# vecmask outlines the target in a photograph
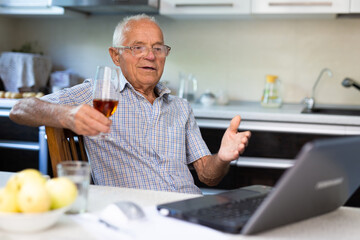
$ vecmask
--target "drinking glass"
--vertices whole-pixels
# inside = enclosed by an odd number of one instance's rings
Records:
[[[59,177],[66,177],[73,181],[76,186],[78,191],[78,195],[75,201],[67,212],[67,213],[74,214],[83,213],[87,211],[88,194],[88,190],[90,181],[90,166],[87,162],[81,161],[63,161],[57,165],[57,172]]]
[[[119,81],[119,69],[114,67],[104,66],[98,66],[97,69],[93,87],[93,107],[97,110],[104,114],[108,118],[113,115],[116,110],[118,105],[119,95],[118,91]],[[108,133],[101,133],[98,135],[90,137],[93,139],[111,139]]]

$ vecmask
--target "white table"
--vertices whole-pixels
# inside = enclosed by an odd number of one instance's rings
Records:
[[[360,209],[346,207],[342,207],[337,210],[328,214],[297,223],[282,227],[253,236],[247,236],[228,234],[222,234],[220,239],[254,239],[258,240],[281,239],[298,239],[315,240],[324,239],[328,240],[351,239],[360,239]],[[194,195],[145,190],[97,186],[91,185],[89,193],[89,212],[99,211],[109,204],[116,201],[125,200],[132,201],[140,205],[145,208],[161,203],[194,197]],[[0,230],[0,239],[5,240],[20,240],[24,239],[29,240],[49,240],[86,239],[91,240],[96,239],[91,233],[73,221],[70,216],[64,215],[56,225],[49,229],[38,233],[24,234],[8,233]],[[10,175],[0,171],[0,187]],[[146,239],[156,239],[156,231],[151,235]],[[172,239],[170,235],[168,239]]]

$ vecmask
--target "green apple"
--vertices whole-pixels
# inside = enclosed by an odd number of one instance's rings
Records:
[[[46,188],[45,184],[44,184],[40,182],[32,181],[28,181],[30,182],[25,182],[18,193],[18,198],[17,198],[20,211],[24,213],[35,213],[48,211],[50,209],[51,201],[50,196]]]
[[[20,191],[25,182],[36,182],[40,183],[45,184],[46,180],[44,176],[38,170],[34,169],[25,169],[13,175],[8,181],[6,185],[6,188],[10,189],[12,191]]]
[[[51,199],[51,209],[55,209],[64,207],[69,205],[73,203],[74,202],[76,198],[78,193],[76,185],[69,179],[65,177],[57,177],[59,178],[54,178],[47,181],[46,184],[47,191],[49,192]]]
[[[19,212],[17,201],[17,195],[16,191],[11,191],[11,190],[4,187],[0,189],[0,212]]]

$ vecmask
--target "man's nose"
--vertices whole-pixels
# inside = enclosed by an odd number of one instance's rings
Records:
[[[147,48],[147,52],[146,50],[144,57],[147,59],[155,59],[155,55],[153,51],[155,51],[151,48]]]

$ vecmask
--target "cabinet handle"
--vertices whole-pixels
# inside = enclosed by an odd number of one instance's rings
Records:
[[[301,6],[301,7],[305,6],[305,7],[322,6],[332,6],[332,2],[269,2],[269,6],[281,7],[286,6],[293,7],[297,7]]]
[[[203,3],[205,4],[199,3],[193,3],[183,4],[179,3],[174,5],[176,6],[174,7],[178,8],[195,7],[233,7],[233,3],[212,3],[214,4],[208,3]]]

